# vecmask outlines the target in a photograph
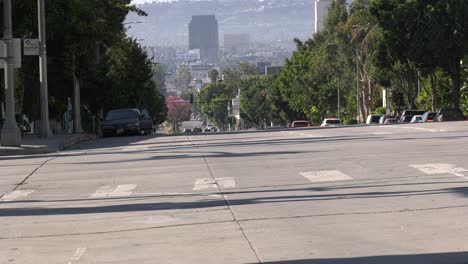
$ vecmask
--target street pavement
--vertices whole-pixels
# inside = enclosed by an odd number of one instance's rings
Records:
[[[7,157],[0,157],[0,263],[292,263],[421,264],[468,263],[468,122],[316,129],[297,129],[243,133],[156,137],[150,136],[109,138],[83,143],[67,151],[54,154]]]

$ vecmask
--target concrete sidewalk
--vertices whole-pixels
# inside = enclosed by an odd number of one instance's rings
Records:
[[[50,138],[39,138],[34,135],[24,135],[22,141],[22,147],[12,147],[0,146],[0,156],[28,155],[33,154],[43,154],[56,152],[67,148],[78,143],[91,140],[96,139],[96,135],[92,134],[69,134],[65,135],[55,135]]]

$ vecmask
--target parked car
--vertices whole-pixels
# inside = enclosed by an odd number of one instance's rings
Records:
[[[387,115],[382,115],[379,120],[379,124],[385,124],[385,120],[391,118],[393,118],[394,120],[395,116]]]
[[[441,109],[437,112],[435,120],[438,122],[455,121],[462,121],[464,120],[464,116],[461,110],[459,109]]]
[[[201,133],[202,131],[202,129],[198,127],[194,127],[192,130],[193,133]]]
[[[414,115],[411,120],[410,123],[422,123],[422,115]]]
[[[378,114],[376,115],[368,115],[367,119],[366,120],[366,125],[379,124],[380,120],[380,118],[384,115]]]
[[[304,120],[296,120],[292,122],[291,128],[306,127],[310,127],[310,123],[308,121]]]
[[[141,134],[141,130],[140,123],[141,125],[140,115],[140,111],[137,109],[121,109],[117,110],[112,110],[108,112],[105,119],[102,124],[102,128],[103,136],[105,137],[117,135],[130,134],[137,135]]]
[[[430,122],[434,122],[434,120],[437,114],[436,112],[426,112],[422,117],[422,121],[423,123]]]
[[[149,113],[147,110],[142,110],[140,114],[140,131],[147,135],[151,135],[153,133],[154,129],[154,122]]]
[[[342,125],[342,121],[340,119],[336,118],[326,118],[328,119],[324,119],[321,125],[321,127],[331,127],[340,126]]]
[[[398,123],[398,119],[396,118],[386,118],[383,124],[385,125],[392,124],[396,124]]]
[[[183,131],[183,133],[190,133],[193,131],[189,128],[184,128]]]
[[[415,110],[405,110],[402,114],[400,118],[400,123],[409,123],[413,117],[413,116],[418,115],[422,115],[427,111]]]

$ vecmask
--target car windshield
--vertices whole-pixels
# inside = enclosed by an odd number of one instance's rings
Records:
[[[371,123],[378,123],[381,117],[382,116],[372,116],[371,119]]]
[[[107,121],[114,120],[133,119],[138,119],[139,115],[137,111],[133,110],[116,110],[114,111],[110,111],[107,115],[106,119]]]
[[[300,121],[295,121],[294,123],[293,121],[293,126],[296,127],[307,127],[309,125],[308,122]]]
[[[341,124],[341,121],[340,120],[332,119],[328,119],[330,120],[326,120],[326,124]]]

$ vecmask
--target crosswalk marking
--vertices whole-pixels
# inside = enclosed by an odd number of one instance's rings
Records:
[[[75,252],[75,253],[72,257],[68,262],[68,264],[73,264],[78,263],[78,262],[84,254],[86,252],[86,248],[78,248]]]
[[[232,177],[227,177],[223,178],[216,178],[216,181],[211,178],[205,178],[197,179],[195,182],[193,189],[195,191],[210,189],[218,189],[218,185],[220,186],[219,187],[224,189],[229,188],[235,188],[236,186],[235,179]]]
[[[119,197],[128,196],[132,194],[133,193],[132,191],[136,188],[136,184],[126,184],[124,185],[118,185],[115,189],[110,186],[103,186],[90,196],[90,198],[100,198]]]
[[[353,178],[337,170],[326,170],[324,171],[303,172],[299,173],[299,174],[308,179],[312,182],[322,182],[339,181],[350,180]]]
[[[456,165],[444,163],[433,163],[431,164],[419,164],[409,165],[409,166],[419,170],[424,173],[429,174],[427,175],[440,174],[451,174],[455,176],[464,178],[468,179],[465,175],[460,172],[468,172],[468,170],[460,167],[456,167]]]
[[[23,198],[29,195],[35,191],[32,190],[16,190],[5,195],[1,198],[0,199],[1,202],[7,202],[12,201]]]

